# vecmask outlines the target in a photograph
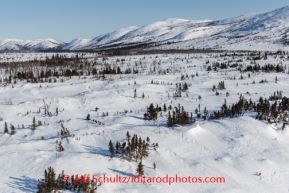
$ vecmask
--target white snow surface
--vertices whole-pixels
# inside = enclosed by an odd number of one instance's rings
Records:
[[[0,62],[24,62],[38,60],[44,60],[47,58],[51,58],[51,57],[56,55],[57,54],[52,52],[50,53],[42,53],[38,52],[22,53],[21,52],[17,53],[5,52],[0,54]],[[86,58],[96,57],[98,55],[94,53],[82,53],[83,57]],[[63,52],[58,55],[64,55],[67,57],[76,57],[74,56],[78,53],[67,52],[69,53]]]
[[[252,192],[277,193],[288,192],[289,166],[289,126],[283,132],[280,125],[272,125],[265,121],[259,121],[254,118],[255,114],[248,113],[241,117],[204,121],[199,118],[195,124],[183,126],[167,127],[165,114],[156,121],[143,121],[143,115],[147,106],[152,103],[161,106],[165,103],[172,106],[183,105],[186,111],[193,112],[200,105],[202,110],[206,107],[209,112],[219,110],[222,102],[226,98],[228,106],[236,102],[241,94],[247,99],[258,101],[260,96],[267,97],[277,90],[283,90],[283,95],[288,96],[288,74],[282,73],[252,73],[250,78],[244,75],[243,81],[237,78],[242,74],[236,69],[230,69],[218,72],[206,72],[205,61],[213,62],[224,58],[217,58],[213,55],[189,54],[157,55],[114,57],[108,59],[107,63],[116,63],[121,66],[116,59],[125,59],[124,64],[132,64],[146,58],[143,64],[152,65],[153,61],[162,61],[161,69],[172,68],[181,69],[179,73],[161,75],[144,72],[139,75],[128,74],[119,79],[119,75],[112,76],[113,81],[101,81],[89,76],[85,79],[77,77],[72,77],[64,82],[31,84],[23,81],[19,81],[14,87],[8,86],[0,86],[0,117],[2,117],[0,135],[0,192],[8,192],[19,193],[36,192],[37,180],[43,178],[44,170],[51,165],[58,175],[63,170],[69,175],[99,174],[105,174],[109,176],[119,175],[124,176],[135,175],[137,163],[133,161],[129,162],[121,158],[110,158],[108,148],[109,140],[122,142],[126,140],[126,132],[140,136],[144,139],[149,136],[151,143],[159,143],[159,148],[155,151],[150,147],[150,156],[143,161],[146,176],[160,176],[171,175],[204,177],[209,176],[226,178],[226,183],[218,184],[189,184],[183,183],[170,185],[154,183],[150,184],[118,183],[104,184],[98,189],[97,193],[112,192],[139,192],[143,193],[162,192],[182,193],[199,192],[209,193],[214,192]],[[186,91],[187,97],[181,97],[176,100],[172,97],[168,98],[167,93],[175,92],[175,83],[180,82],[180,74],[195,74],[196,72],[200,75],[185,81],[193,85]],[[61,140],[66,151],[60,153],[55,150],[55,141],[61,139],[56,133],[61,131],[59,120],[64,120],[64,124],[75,137]],[[211,91],[212,85],[225,80],[226,88],[218,97]],[[16,127],[16,135],[3,134],[4,122],[11,123]],[[50,105],[50,110],[53,114],[57,107],[60,115],[49,117],[44,115],[43,100]],[[281,62],[288,67],[288,60],[269,57],[267,61],[260,61],[261,65],[269,62],[275,64]],[[106,126],[99,126],[85,119],[88,113],[92,118],[104,122]],[[38,127],[34,132],[30,128],[34,116],[37,121],[42,121],[43,125]],[[257,83],[262,79],[267,79],[269,83],[263,84]],[[137,89],[138,98],[133,98],[133,90]],[[108,112],[110,116],[104,117],[100,116],[104,112]],[[5,105],[11,98],[13,105]],[[243,65],[248,65],[251,61],[245,61],[245,56]],[[150,84],[152,79],[160,84]],[[235,75],[237,80],[228,80]],[[157,170],[152,169],[155,161]],[[275,76],[278,76],[278,83],[275,83]],[[229,97],[224,96],[226,92],[230,93]],[[99,108],[98,112],[94,111],[95,107]],[[160,82],[174,84],[165,85]],[[200,101],[197,96],[203,96]],[[250,84],[254,80],[257,84]],[[124,114],[125,109],[130,112]],[[140,97],[145,93],[145,98]],[[256,175],[261,171],[261,176]],[[0,78],[4,78],[2,72]],[[21,128],[24,123],[25,129]],[[41,57],[45,58],[44,53]]]

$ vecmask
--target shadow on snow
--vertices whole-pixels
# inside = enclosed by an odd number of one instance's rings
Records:
[[[35,193],[37,188],[38,181],[36,179],[30,178],[26,176],[22,176],[20,177],[9,177],[12,181],[7,183],[8,186],[14,189],[20,190],[24,192],[30,192]]]

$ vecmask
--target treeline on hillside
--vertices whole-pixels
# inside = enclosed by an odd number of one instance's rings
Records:
[[[251,100],[246,100],[241,94],[238,102],[229,106],[226,103],[226,99],[225,101],[221,108],[221,111],[214,112],[212,115],[211,113],[209,119],[218,119],[227,117],[231,117],[231,118],[245,114],[244,113],[244,111],[249,111],[256,112],[256,119],[263,120],[265,120],[271,123],[276,123],[282,121],[283,123],[283,128],[282,126],[283,130],[288,123],[288,122],[286,118],[287,116],[287,112],[289,109],[289,98],[285,96],[282,96],[282,91],[277,91],[277,95],[274,91],[274,94],[269,97],[269,99],[264,98],[260,97],[258,102],[256,103]]]
[[[266,64],[262,66],[258,65],[260,64],[255,64],[252,66],[253,65],[248,65],[245,69],[245,71],[255,72],[259,72],[260,71],[269,73],[270,72],[275,72],[279,73],[281,72],[285,72],[286,68],[285,64],[284,66],[280,64],[279,66],[279,64],[275,65],[271,64]]]
[[[268,99],[260,97],[258,102],[254,102],[250,99],[248,100],[244,98],[244,96],[240,95],[238,102],[228,106],[225,98],[220,111],[214,111],[213,113],[209,113],[206,106],[203,113],[200,112],[200,105],[199,106],[199,110],[197,107],[195,111],[198,118],[209,119],[222,119],[228,117],[232,118],[243,115],[246,111],[251,112],[256,112],[256,119],[261,120],[265,120],[271,123],[283,122],[283,130],[288,123],[287,118],[289,107],[289,98],[285,96],[282,96],[282,91],[278,91],[273,93]],[[162,113],[168,111],[167,115],[167,126],[171,127],[177,124],[182,125],[190,124],[195,122],[196,120],[193,116],[192,112],[190,113],[185,111],[183,105],[181,108],[180,104],[176,107],[172,108],[171,104],[167,109],[166,104],[164,104],[163,108],[159,106],[155,106],[151,103],[147,108],[147,112],[144,115],[144,120],[157,120],[159,116],[163,116]]]
[[[137,54],[143,55],[146,54],[180,54],[184,53],[189,54],[203,54],[201,53],[208,54],[220,54],[220,57],[233,56],[231,57],[243,56],[256,57],[265,58],[265,60],[267,56],[277,56],[281,57],[289,54],[288,51],[279,50],[277,51],[267,51],[263,52],[259,51],[241,50],[226,50],[206,49],[200,49],[192,48],[194,49],[184,50],[179,49],[161,50],[145,50],[137,51]]]
[[[40,60],[25,62],[10,62],[12,63],[4,62],[0,62],[0,71],[1,69],[5,70],[5,75],[2,81],[0,78],[0,82],[4,81],[8,84],[17,83],[16,81],[20,81],[25,80],[32,83],[50,82],[57,82],[57,79],[61,77],[66,77],[70,78],[73,76],[94,75],[96,79],[106,79],[105,75],[110,74],[135,74],[139,73],[137,65],[132,67],[128,66],[121,68],[117,64],[111,65],[107,63],[104,57],[102,61],[94,60],[90,60],[84,59],[80,56],[78,54],[69,58],[62,55],[55,54],[51,58],[47,58],[44,60]],[[120,59],[122,60],[117,60],[117,63],[123,63],[124,59]]]

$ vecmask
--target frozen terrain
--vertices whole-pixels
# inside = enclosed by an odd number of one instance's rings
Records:
[[[22,52],[18,53],[5,52],[0,54],[0,62],[29,62],[37,60],[42,61],[46,59],[47,58],[51,58],[56,53],[41,53],[37,52],[21,53]],[[94,53],[84,53],[80,56],[86,58],[90,58],[98,56],[98,54]],[[75,53],[71,53],[67,52],[68,53],[62,52],[62,55],[64,55],[68,58],[75,55]]]
[[[109,176],[120,175],[124,176],[135,175],[137,163],[117,157],[110,158],[108,148],[109,140],[124,142],[127,130],[131,135],[135,133],[143,138],[149,137],[152,143],[159,143],[159,148],[155,151],[150,147],[149,156],[143,162],[145,176],[160,176],[171,175],[204,177],[209,176],[220,176],[226,178],[226,183],[214,184],[132,184],[102,184],[97,192],[147,193],[158,192],[184,193],[189,192],[248,192],[280,193],[289,191],[289,126],[282,130],[280,124],[273,124],[255,119],[256,112],[248,112],[239,117],[211,120],[197,119],[195,123],[183,126],[177,125],[170,128],[166,125],[167,113],[163,113],[156,121],[145,121],[142,117],[151,103],[161,106],[165,104],[175,106],[180,104],[196,118],[195,110],[200,104],[201,112],[206,107],[210,113],[219,110],[225,98],[229,105],[238,101],[241,94],[247,99],[258,101],[260,96],[268,97],[275,91],[282,90],[284,96],[289,96],[288,83],[288,62],[287,58],[268,56],[268,60],[257,60],[258,64],[282,64],[287,67],[286,73],[265,72],[253,73],[248,78],[248,73],[241,73],[236,67],[214,71],[207,71],[207,66],[217,62],[242,59],[241,65],[245,67],[251,63],[246,56],[238,57],[220,56],[216,54],[159,54],[157,55],[137,55],[108,57],[105,63],[123,68],[129,66],[141,70],[138,74],[109,75],[109,80],[97,80],[93,75],[74,76],[70,79],[64,77],[65,81],[53,83],[44,82],[35,84],[17,80],[16,84],[5,86],[3,81],[0,90],[0,117],[4,119],[0,123],[0,192],[26,193],[36,192],[38,179],[43,178],[44,170],[51,166],[59,173],[63,170],[68,174],[105,174]],[[62,142],[65,152],[56,152],[56,140],[60,140],[60,120],[64,120],[63,124],[75,137],[64,138]],[[182,92],[182,97],[173,98],[172,94],[176,91],[176,82],[186,82],[192,84],[187,91]],[[3,134],[4,122],[13,124],[16,128],[16,135]],[[227,89],[221,91],[217,97],[211,88],[224,80]],[[166,22],[156,24],[161,26],[178,25],[189,22],[184,20],[167,20]],[[54,114],[56,107],[60,113],[51,117],[44,114],[43,101],[50,106],[50,111]],[[43,123],[35,131],[31,130],[33,116]],[[86,119],[87,115],[106,124],[102,127]],[[97,58],[93,55],[87,55],[87,60],[102,62],[103,58]],[[28,57],[36,57],[28,53],[22,53],[21,60],[28,61]],[[50,56],[39,52],[37,58],[44,58]],[[8,75],[1,69],[0,80]],[[190,76],[184,80],[180,79],[182,74]],[[166,69],[170,69],[167,74],[159,73]],[[186,33],[178,38],[187,38]],[[267,83],[258,83],[265,78]],[[152,169],[155,161],[157,170]],[[111,34],[110,37],[115,37],[120,34]],[[5,54],[0,54],[0,58],[5,58]],[[154,66],[161,71],[153,71]],[[138,91],[134,99],[134,89]],[[274,82],[277,75],[278,83]],[[94,112],[97,106],[99,112]],[[108,116],[101,115],[108,112]],[[245,78],[239,79],[242,74]],[[226,92],[231,94],[226,97]],[[144,92],[145,98],[141,98]]]

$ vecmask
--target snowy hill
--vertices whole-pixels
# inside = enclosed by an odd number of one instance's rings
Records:
[[[50,50],[61,49],[62,47],[66,45],[66,43],[52,39],[45,39],[29,40],[23,41],[25,40],[9,39],[0,39],[0,50],[4,51],[5,50],[9,51],[12,50]]]
[[[0,40],[0,50],[49,50],[53,49],[72,50],[79,50],[127,48],[132,46],[137,48],[158,49],[222,49],[245,50],[275,50],[282,49],[289,50],[289,6],[287,6],[270,12],[259,14],[249,14],[217,21],[209,20],[198,21],[172,18],[138,27],[133,26],[117,30],[113,32],[98,36],[94,38],[80,39],[82,38],[74,39],[69,44],[51,39],[35,40],[22,41],[24,40],[8,39]]]
[[[120,36],[110,36],[111,33],[86,41],[84,44],[82,40],[79,44],[73,44],[73,46],[67,45],[64,49],[76,50],[85,49],[112,48],[116,48],[143,45],[151,49],[185,49],[200,48],[223,49],[262,50],[266,49],[270,50],[283,49],[288,49],[289,40],[287,36],[289,32],[289,6],[287,6],[270,12],[259,14],[250,14],[241,16],[218,21],[207,20],[203,21],[192,21],[181,19],[173,19],[173,18],[162,21],[156,22],[137,28],[132,28]],[[112,33],[113,34],[119,32],[117,31]]]
[[[21,50],[22,46],[24,42],[23,40],[13,39],[0,39],[0,50]]]
[[[44,50],[59,49],[66,45],[66,43],[52,39],[40,39],[36,40],[31,40],[33,41],[28,40],[24,42],[22,49],[27,50]]]

